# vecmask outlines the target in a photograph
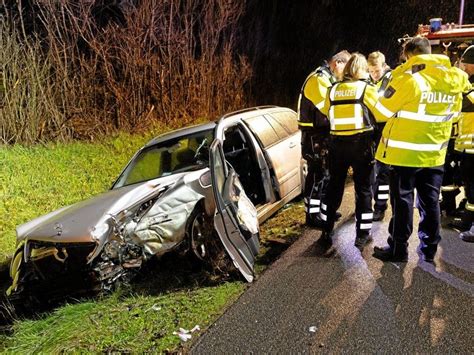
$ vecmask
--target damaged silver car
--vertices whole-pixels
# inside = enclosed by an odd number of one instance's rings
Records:
[[[101,290],[111,289],[116,282],[128,278],[150,258],[160,256],[183,245],[202,261],[213,257],[210,247],[216,242],[222,245],[235,266],[249,283],[254,279],[253,269],[255,258],[259,250],[259,224],[288,202],[301,194],[303,177],[301,168],[300,137],[296,122],[296,112],[286,108],[266,106],[239,111],[224,116],[219,121],[174,131],[153,139],[135,154],[109,191],[87,200],[59,209],[17,227],[17,248],[10,267],[12,284],[6,293],[11,297],[34,292],[51,292],[51,282],[57,290],[62,280],[94,280]]]

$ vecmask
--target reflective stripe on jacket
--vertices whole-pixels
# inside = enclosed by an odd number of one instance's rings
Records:
[[[455,144],[455,150],[461,152],[465,152],[470,154],[474,154],[474,90],[472,90],[463,97],[463,106],[461,116],[458,124],[459,130],[459,134],[456,139]]]
[[[329,123],[324,115],[321,114],[328,88],[336,81],[327,66],[320,66],[308,76],[303,85],[301,91],[298,101],[298,124],[301,130],[314,130],[328,129]]]
[[[375,124],[375,118],[373,114],[375,104],[378,96],[376,87],[363,80],[347,81],[347,80],[335,84],[329,89],[322,112],[327,115],[330,123],[330,133],[333,135],[352,135],[368,131],[372,131]]]
[[[381,140],[376,153],[376,159],[386,164],[399,166],[416,167],[431,167],[443,165],[450,136],[453,118],[460,114],[462,93],[470,87],[466,74],[458,68],[452,67],[448,57],[443,55],[416,55],[393,71],[391,83],[377,103],[376,108],[388,121],[383,131]]]
[[[377,89],[378,96],[380,97],[384,96],[385,91],[389,84],[392,78],[392,71],[391,69],[387,69],[384,73],[380,80],[375,83],[375,85]],[[375,142],[378,144],[381,138],[382,132],[385,126],[386,122],[386,121],[382,122],[377,122],[377,124],[375,128]]]
[[[392,78],[392,71],[391,69],[387,69],[379,81],[376,82],[375,85],[377,87],[377,91],[379,96],[383,96],[385,91],[388,86],[388,85]]]

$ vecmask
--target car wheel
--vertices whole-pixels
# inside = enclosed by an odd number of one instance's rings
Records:
[[[227,276],[234,270],[233,264],[227,254],[222,243],[215,230],[212,219],[204,211],[201,206],[197,206],[188,220],[187,229],[187,234],[191,253],[194,259],[196,259],[202,264],[211,269],[212,272],[218,272]]]
[[[213,232],[209,225],[208,219],[204,212],[199,208],[197,208],[189,220],[189,229],[188,234],[190,239],[191,249],[194,254],[198,259],[205,262],[209,254],[208,248],[210,247],[209,239]]]

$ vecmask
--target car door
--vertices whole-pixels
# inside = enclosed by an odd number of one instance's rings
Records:
[[[210,164],[213,190],[216,202],[216,213],[214,217],[214,224],[219,237],[237,269],[239,270],[248,282],[253,281],[254,277],[253,269],[259,249],[258,220],[255,208],[246,196],[235,172],[230,165],[226,163],[222,146],[222,139],[216,138],[211,145],[210,150]]]
[[[301,154],[300,143],[301,139],[299,131],[295,132],[289,131],[272,115],[268,114],[259,115],[246,119],[245,122],[258,139],[267,157],[267,160],[272,167],[276,181],[275,186],[277,189],[281,200],[293,192],[301,189]],[[287,114],[291,115],[292,111],[288,110],[288,112],[284,111],[283,114]],[[294,119],[296,123],[296,117]]]
[[[295,190],[299,188],[301,181],[300,173],[301,153],[301,137],[299,131],[295,132],[288,132],[280,122],[275,119],[278,113],[263,115],[275,131],[279,137],[279,141],[275,144],[267,148],[266,151],[273,164],[280,188],[281,198],[285,197]],[[291,115],[291,111],[283,112],[280,114],[287,114]],[[297,117],[292,117],[295,122]]]

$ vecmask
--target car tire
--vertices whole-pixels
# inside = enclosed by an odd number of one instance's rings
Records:
[[[202,205],[197,205],[188,219],[186,230],[186,235],[189,246],[190,258],[207,269],[213,274],[219,274],[222,276],[227,277],[234,273],[235,268],[214,228],[213,222],[212,218],[205,213]]]

